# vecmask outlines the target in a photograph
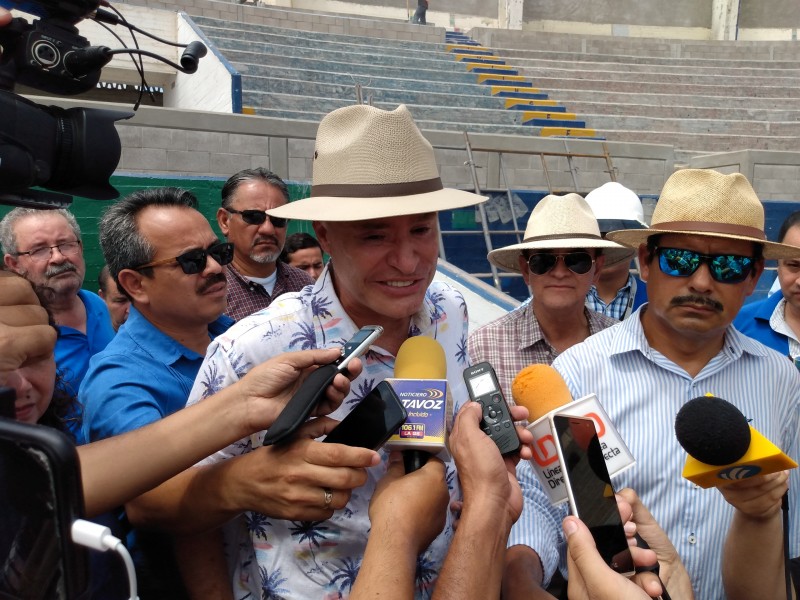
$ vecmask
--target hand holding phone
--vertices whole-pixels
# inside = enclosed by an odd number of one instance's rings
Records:
[[[391,437],[406,420],[407,412],[400,399],[389,383],[383,381],[378,384],[326,437],[322,442],[346,444],[350,446],[361,447],[377,450]]]
[[[319,403],[325,393],[326,388],[330,385],[336,375],[341,372],[346,373],[346,368],[351,360],[364,354],[370,346],[383,332],[383,328],[379,326],[366,326],[357,332],[343,347],[341,357],[332,363],[320,367],[310,374],[284,408],[268,431],[263,441],[263,445],[270,445],[288,440],[306,420],[312,411]]]
[[[626,576],[634,575],[634,566],[615,496],[593,420],[588,418],[559,415],[553,415],[553,421],[557,440],[556,449],[559,456],[572,515],[580,518],[587,526],[593,535],[598,551],[608,565],[615,571]]]

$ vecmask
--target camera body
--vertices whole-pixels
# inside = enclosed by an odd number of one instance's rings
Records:
[[[37,208],[63,208],[72,202],[71,194],[104,200],[116,198],[119,194],[107,181],[120,161],[121,145],[114,122],[134,116],[132,112],[77,108],[66,110],[54,106],[46,107],[29,101],[13,93],[16,82],[57,95],[75,95],[95,88],[100,78],[102,67],[70,70],[70,60],[89,46],[89,41],[78,33],[75,24],[95,11],[100,0],[36,0],[24,2],[0,0],[0,6],[10,9],[18,9],[40,17],[31,24],[19,16],[0,30],[0,112],[4,117],[0,121],[0,203]],[[36,185],[50,191],[30,189]]]

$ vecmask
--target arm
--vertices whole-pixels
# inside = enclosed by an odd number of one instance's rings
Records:
[[[463,509],[455,535],[435,588],[433,598],[473,598],[478,599],[499,598],[508,537],[511,527],[519,517],[523,504],[522,493],[516,478],[515,466],[520,457],[528,459],[532,456],[528,445],[533,439],[529,431],[518,427],[518,433],[523,443],[520,455],[503,458],[494,443],[480,428],[482,412],[478,404],[469,402],[458,413],[449,441],[450,450],[455,460],[463,493]],[[527,419],[527,410],[523,407],[512,407],[512,415],[516,421]]]
[[[334,510],[343,508],[349,500],[352,489],[363,485],[367,478],[365,469],[378,463],[379,455],[371,450],[313,441],[337,425],[334,420],[319,418],[302,426],[297,439],[288,444],[260,447],[243,455],[212,464],[191,468],[147,493],[126,504],[128,518],[134,526],[157,528],[181,534],[194,533],[213,528],[248,510],[287,520],[324,520],[331,517]],[[333,498],[330,508],[324,506],[324,487],[332,490]],[[207,404],[208,400],[194,406]]]
[[[336,349],[308,351],[281,355],[258,366],[240,382],[226,388],[204,401],[138,430],[79,447],[84,493],[87,515],[98,514],[119,505],[156,486],[219,449],[269,425],[296,389],[302,373],[313,365],[327,363],[338,355]],[[342,400],[350,384],[344,376],[338,376],[328,391],[328,403],[319,410],[328,410]],[[119,477],[120,472],[127,474],[124,478]]]
[[[718,488],[728,502],[736,508],[724,546],[722,562],[722,577],[727,597],[732,600],[752,598],[762,598],[786,600],[781,500],[788,488],[788,472],[784,471],[750,478]],[[760,574],[756,581],[752,581],[747,575],[754,573]]]
[[[371,528],[365,553],[359,573],[350,595],[350,600],[361,600],[377,598],[407,600],[414,597],[417,558],[435,538],[444,526],[449,495],[444,477],[445,471],[443,464],[438,459],[431,459],[418,471],[405,475],[401,453],[395,452],[390,455],[387,472],[378,484],[370,503],[369,513],[371,522]]]

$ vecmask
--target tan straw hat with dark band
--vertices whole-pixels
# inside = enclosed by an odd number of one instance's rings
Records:
[[[607,238],[633,248],[646,243],[649,236],[661,234],[687,234],[750,241],[763,244],[763,257],[771,259],[800,257],[800,248],[767,241],[764,229],[764,207],[744,175],[736,173],[726,175],[713,170],[695,169],[686,169],[675,172],[665,183],[653,214],[650,229],[640,230],[632,229],[609,232]]]
[[[487,199],[466,191],[444,188],[437,169],[433,148],[420,132],[407,108],[403,104],[393,111],[386,111],[366,105],[355,105],[333,111],[323,118],[318,129],[315,147],[311,196],[267,211],[272,216],[299,219],[325,221],[353,221],[441,211],[475,205]]]
[[[549,195],[545,197],[536,205],[529,218],[523,242],[491,251],[488,255],[489,262],[508,271],[519,272],[518,256],[525,250],[546,249],[586,249],[595,248],[603,250],[603,254],[615,260],[620,256],[630,256],[630,250],[610,241],[604,240],[601,236],[598,223],[591,209],[583,197],[575,193],[571,193],[564,196]]]

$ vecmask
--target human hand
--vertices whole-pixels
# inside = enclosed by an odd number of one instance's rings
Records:
[[[4,384],[8,373],[52,355],[56,343],[57,331],[49,324],[47,312],[41,305],[30,283],[18,275],[5,271],[0,271],[0,384]]]
[[[472,401],[463,406],[457,415],[449,439],[449,449],[456,463],[466,506],[479,503],[504,510],[511,524],[518,519],[522,509],[522,496],[519,484],[516,478],[516,465],[522,455],[530,454],[529,445],[532,441],[532,434],[519,426],[517,430],[522,442],[520,454],[503,457],[494,442],[479,428],[483,414],[480,405]],[[511,407],[512,418],[516,421],[527,419],[527,409],[523,407]]]
[[[770,519],[780,512],[783,495],[788,491],[788,483],[789,475],[787,470],[763,475],[759,475],[734,482],[717,488],[728,503],[741,512],[743,516],[753,520],[766,520]]]
[[[371,535],[396,536],[400,539],[407,540],[416,555],[422,553],[442,530],[445,524],[449,493],[445,478],[445,469],[443,463],[433,456],[419,469],[411,473],[405,473],[402,455],[398,452],[391,452],[387,472],[378,483],[370,501],[369,512],[371,524]]]
[[[227,490],[226,499],[227,509],[233,512],[255,511],[272,517],[289,520],[315,521],[329,519],[335,510],[343,508],[349,500],[352,490],[364,484],[367,479],[366,468],[377,465],[380,461],[378,453],[369,449],[314,441],[314,439],[330,432],[339,422],[321,416],[306,423],[298,429],[298,433],[290,443],[260,447],[244,455],[217,465],[228,463],[223,488]]]
[[[690,579],[678,553],[666,534],[646,507],[641,501],[635,491],[626,487],[617,494],[624,502],[619,506],[627,505],[631,511],[631,522],[636,524],[635,531],[655,554],[659,565],[659,574],[661,581],[673,598],[678,599],[689,599],[693,597],[693,592]],[[649,566],[641,561],[641,555],[634,551],[634,560],[637,566]],[[647,574],[643,573],[637,577],[646,578]]]
[[[0,27],[7,25],[11,21],[12,17],[11,12],[4,8],[0,7]]]
[[[246,414],[244,422],[246,429],[242,435],[246,435],[269,428],[308,375],[319,366],[331,363],[340,356],[340,350],[336,348],[301,351],[281,354],[258,365],[252,369],[236,384],[239,388],[236,393],[244,399]],[[336,375],[332,383],[326,391],[325,397],[312,412],[313,417],[328,414],[339,406],[349,392],[350,382],[343,373]],[[356,358],[349,363],[347,371],[353,380],[360,374],[362,367],[361,361]]]

